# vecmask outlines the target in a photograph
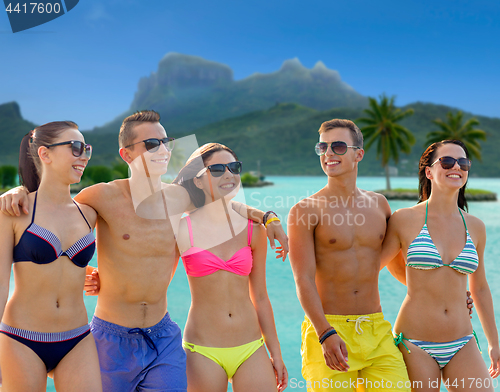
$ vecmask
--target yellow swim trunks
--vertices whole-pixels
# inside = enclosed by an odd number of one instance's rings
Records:
[[[356,391],[411,391],[411,386],[404,361],[401,353],[394,343],[390,323],[385,320],[382,313],[363,315],[326,315],[328,322],[337,330],[338,334],[347,345],[349,372],[342,372],[333,370],[326,366],[321,346],[316,333],[307,315],[302,325],[302,343],[301,347],[302,361],[302,374],[306,382],[308,392],[317,392],[329,390]]]

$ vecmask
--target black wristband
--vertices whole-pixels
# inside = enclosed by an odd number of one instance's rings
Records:
[[[268,219],[270,214],[274,214],[277,218],[279,216],[273,211],[268,211],[264,214],[263,218],[263,222],[261,222],[265,225]]]
[[[319,340],[320,344],[324,344],[322,343],[329,337],[335,334],[337,334],[337,331],[334,329],[332,329],[327,332],[323,334]]]

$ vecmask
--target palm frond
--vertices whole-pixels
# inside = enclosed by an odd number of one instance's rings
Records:
[[[450,139],[446,137],[448,134],[443,131],[435,131],[427,134],[426,141],[424,145],[424,147],[426,147],[434,143],[439,142],[443,140]]]
[[[469,131],[468,131],[466,135],[467,139],[473,139],[478,140],[476,139],[484,140],[484,142],[487,138],[487,134],[485,131],[478,129],[474,129]]]
[[[479,125],[480,123],[478,119],[474,117],[468,120],[463,124],[462,129],[471,129],[474,127]]]
[[[454,133],[449,123],[445,122],[442,120],[438,118],[439,119],[433,120],[433,123],[439,127],[442,131],[447,133],[451,135],[452,134]]]
[[[414,114],[414,110],[412,109],[407,109],[406,111],[395,114],[396,115],[392,118],[392,122],[398,122],[404,119],[405,118],[410,116]],[[398,110],[399,112],[399,109]]]
[[[468,143],[464,143],[466,146],[468,151],[471,158],[475,158],[479,160],[480,161],[482,161],[482,155],[479,148],[476,146],[472,144]]]
[[[435,131],[427,134],[427,143],[431,143],[438,142],[442,140],[451,139],[460,140],[465,144],[471,155],[481,160],[481,157],[479,140],[485,141],[487,138],[487,133],[479,128],[474,128],[480,124],[478,119],[474,117],[470,118],[464,123],[463,119],[464,115],[462,111],[458,111],[454,113],[451,111],[446,114],[447,120],[446,122],[440,119],[433,120],[433,123],[439,127],[442,131]]]
[[[373,122],[376,115],[375,114],[372,110],[366,109],[365,109],[362,111],[370,117],[365,117],[359,118],[354,122],[366,122],[370,123]]]

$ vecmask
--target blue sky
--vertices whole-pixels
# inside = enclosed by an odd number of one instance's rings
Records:
[[[76,121],[84,130],[109,121],[129,108],[140,78],[156,71],[158,62],[166,53],[176,52],[199,56],[229,65],[233,70],[236,81],[257,72],[266,73],[278,70],[284,60],[297,57],[309,69],[320,59],[329,68],[339,71],[343,80],[363,95],[376,96],[385,93],[397,96],[396,104],[402,105],[417,101],[445,104],[477,114],[500,117],[500,5],[495,1],[464,1],[460,0],[428,1],[308,0],[201,1],[141,0],[80,0],[79,4],[69,13],[46,24],[15,34],[11,32],[6,12],[0,9],[0,103],[16,100],[20,103],[23,116],[36,123],[65,119]]]

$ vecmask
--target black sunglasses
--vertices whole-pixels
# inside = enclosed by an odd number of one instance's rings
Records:
[[[44,146],[48,148],[56,146],[65,145],[71,145],[72,152],[73,156],[78,157],[83,156],[81,155],[85,152],[86,158],[90,159],[92,155],[92,147],[90,144],[86,144],[80,141],[79,141],[71,140],[73,141],[68,141]]]
[[[318,156],[320,156],[324,155],[327,151],[329,145],[331,146],[331,150],[337,155],[343,155],[347,152],[347,148],[360,149],[360,147],[356,146],[348,146],[345,142],[341,141],[335,141],[330,143],[324,142],[318,142],[315,147],[315,151]]]
[[[152,138],[144,140],[125,146],[125,148],[128,148],[132,146],[140,143],[144,143],[145,145],[146,150],[150,152],[156,152],[159,148],[162,142],[169,153],[173,150],[174,146],[174,138],[170,138],[166,137],[168,138],[156,139],[158,138]]]
[[[456,159],[447,155],[436,160],[435,162],[430,165],[431,167],[439,161],[443,169],[447,170],[453,168],[456,162],[460,166],[461,171],[469,171],[471,167],[471,161],[467,158],[462,158]]]
[[[208,170],[213,177],[221,177],[225,172],[227,167],[230,172],[236,175],[240,174],[242,170],[242,162],[238,161],[234,161],[236,162],[231,162],[227,164],[216,164],[210,165],[202,169],[195,177],[199,177]]]

